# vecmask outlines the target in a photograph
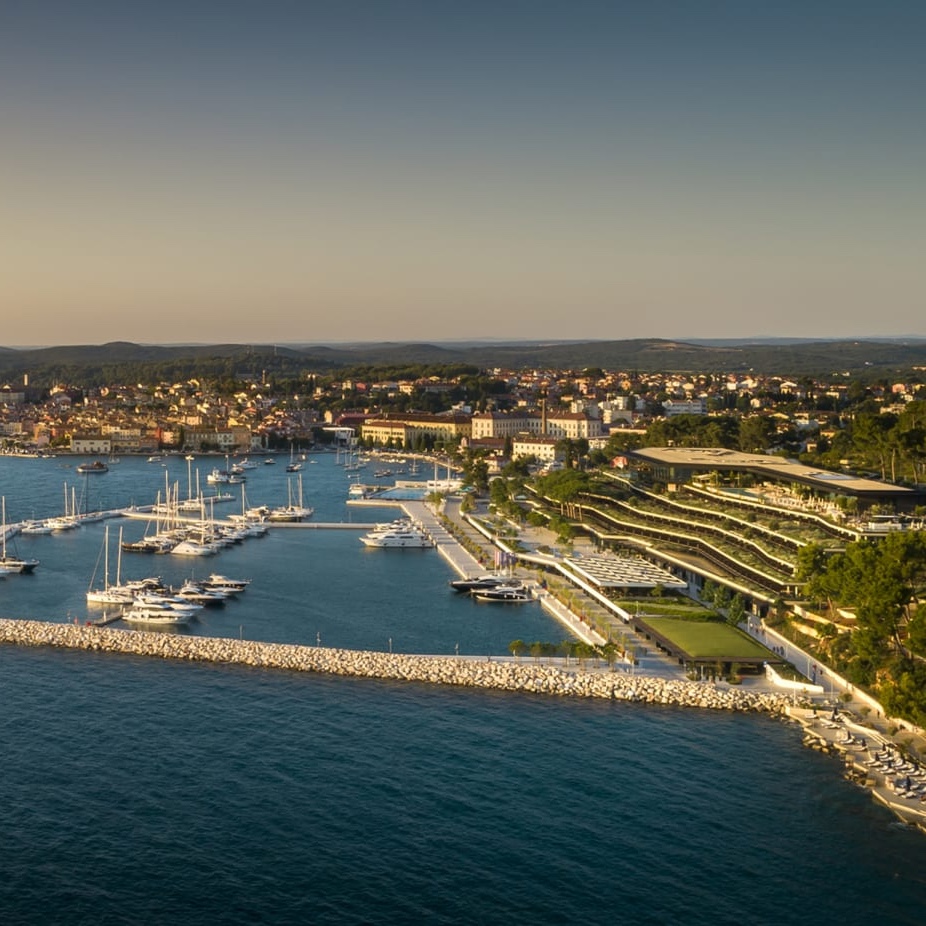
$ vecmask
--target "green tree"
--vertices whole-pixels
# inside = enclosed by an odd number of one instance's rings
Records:
[[[745,603],[742,595],[738,591],[732,597],[727,608],[727,622],[733,626],[738,626],[745,614]]]

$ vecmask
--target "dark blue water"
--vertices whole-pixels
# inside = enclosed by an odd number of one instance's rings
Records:
[[[252,539],[210,558],[123,554],[121,567],[123,579],[155,575],[172,584],[213,571],[253,580],[247,592],[219,609],[204,609],[184,631],[195,634],[382,650],[415,653],[504,654],[513,639],[559,641],[568,634],[536,604],[498,609],[448,592],[449,567],[435,550],[376,550],[360,544],[361,529],[313,530],[279,527],[264,538]],[[63,513],[65,493],[83,510],[82,497],[89,500],[88,510],[150,504],[177,482],[184,498],[199,466],[202,483],[216,461],[224,466],[224,458],[202,458],[189,465],[182,457],[168,458],[164,466],[126,457],[105,475],[78,476],[68,458],[33,460],[0,457],[0,491],[6,498],[8,522]],[[76,530],[40,536],[23,535],[16,538],[17,553],[41,560],[35,575],[10,577],[0,582],[0,616],[82,622],[99,616],[103,609],[86,605],[87,588],[102,585],[104,524],[93,523]],[[348,474],[332,454],[311,455],[302,474],[303,500],[316,509],[313,522],[369,524],[397,517],[397,508],[347,505]],[[286,504],[294,477],[286,475],[282,463],[250,470],[245,488],[248,504]],[[110,521],[110,578],[115,579],[118,530],[121,525],[126,541],[141,538],[149,527],[145,520]],[[214,507],[218,516],[242,510],[238,500]],[[240,485],[225,488],[240,497]]]
[[[3,923],[568,923],[803,924],[922,923],[926,906],[926,836],[900,826],[863,791],[840,779],[838,763],[803,748],[795,728],[774,719],[622,704],[580,702],[63,652],[2,648],[0,652],[0,912]],[[472,623],[503,624],[495,639],[562,637],[538,609],[481,608],[446,591],[447,569],[436,553],[365,551],[351,532],[282,531],[211,560],[220,571],[238,575],[249,562],[254,583],[241,601],[208,618],[231,634],[241,618],[246,636],[328,642],[382,648],[387,634],[416,651],[447,651]],[[25,596],[35,609],[60,597],[83,606],[86,575],[69,578],[69,563],[96,560],[99,538],[87,532],[34,539],[42,564],[35,576],[0,581],[4,616]],[[346,518],[332,465],[328,499],[307,499]],[[9,508],[13,483],[0,460]]]

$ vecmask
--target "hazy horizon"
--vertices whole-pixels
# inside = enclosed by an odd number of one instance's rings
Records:
[[[224,2],[37,2],[0,8],[0,73],[5,144],[0,152],[0,231],[5,241],[0,290],[5,345],[236,343],[335,343],[559,340],[916,338],[926,335],[922,257],[926,250],[926,122],[921,118],[926,80],[919,43],[926,21],[926,5],[912,2],[672,2],[380,2],[364,4]]]

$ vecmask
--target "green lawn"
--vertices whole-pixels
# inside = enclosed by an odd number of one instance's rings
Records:
[[[696,622],[672,618],[646,617],[645,623],[694,659],[724,658],[729,659],[754,659],[772,656],[769,650],[739,630],[729,625],[717,622]]]

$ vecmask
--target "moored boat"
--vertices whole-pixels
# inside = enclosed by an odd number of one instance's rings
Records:
[[[529,602],[533,599],[530,589],[520,584],[516,585],[509,584],[473,591],[472,595],[476,600],[484,602],[515,603]]]
[[[365,546],[377,548],[429,548],[434,546],[434,542],[428,533],[419,525],[407,519],[403,519],[389,524],[379,525],[371,531],[359,538]]]
[[[240,592],[245,590],[252,580],[248,579],[235,579],[216,573],[211,573],[201,584],[208,589],[224,590],[232,592]]]
[[[517,584],[517,580],[508,577],[495,574],[486,574],[479,576],[463,578],[449,581],[449,585],[456,591],[461,592],[472,592],[504,586],[513,586]]]
[[[2,524],[0,524],[0,534],[2,534],[2,541],[0,541],[0,567],[4,574],[21,574],[32,573],[39,564],[38,559],[26,559],[7,553],[7,533],[5,499],[5,495],[2,500]]]
[[[181,610],[150,604],[136,603],[122,612],[122,618],[129,623],[139,623],[170,626],[188,623],[191,619],[194,612]]]

